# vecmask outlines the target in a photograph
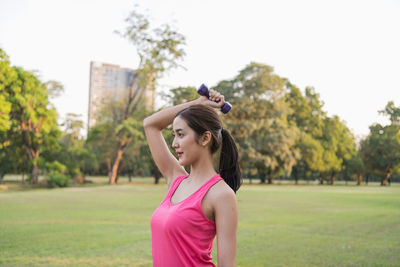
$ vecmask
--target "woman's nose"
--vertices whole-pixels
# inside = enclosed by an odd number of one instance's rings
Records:
[[[172,144],[173,149],[174,148],[178,147],[178,145],[176,141],[175,142],[175,138],[174,137]]]

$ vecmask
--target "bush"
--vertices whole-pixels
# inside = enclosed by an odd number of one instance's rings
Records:
[[[52,161],[54,162],[45,162],[44,167],[50,174],[50,172],[65,173],[67,169],[67,167],[65,165],[57,161]]]
[[[70,177],[64,174],[57,172],[49,172],[46,178],[47,185],[53,188],[54,187],[66,187],[69,185],[70,181]]]

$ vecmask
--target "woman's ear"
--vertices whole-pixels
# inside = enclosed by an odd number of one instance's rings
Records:
[[[203,133],[201,137],[201,142],[200,142],[202,146],[207,146],[207,144],[211,142],[212,138],[211,132],[209,131],[207,131]]]

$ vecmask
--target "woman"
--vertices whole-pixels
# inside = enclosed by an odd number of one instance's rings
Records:
[[[236,193],[242,182],[238,161],[238,155],[237,148],[232,137],[227,130],[223,129],[222,124],[214,108],[221,108],[225,102],[224,96],[214,90],[210,90],[210,98],[202,96],[196,100],[182,104],[157,112],[144,120],[144,127],[147,139],[154,161],[166,180],[168,187],[168,192],[165,198],[153,214],[151,220],[152,242],[153,266],[213,266],[211,253],[215,235],[217,235],[217,255],[218,266],[235,266],[236,254],[238,213],[237,208]],[[178,160],[171,154],[161,132],[164,128],[173,123],[173,131],[174,139],[172,145],[176,152]],[[221,147],[219,174],[214,170],[212,156]],[[190,174],[183,168],[190,164]]]

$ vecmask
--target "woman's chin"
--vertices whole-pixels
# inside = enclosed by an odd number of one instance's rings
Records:
[[[188,165],[188,162],[185,160],[181,158],[179,158],[178,161],[179,164],[184,167],[184,166]]]

